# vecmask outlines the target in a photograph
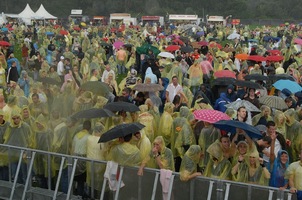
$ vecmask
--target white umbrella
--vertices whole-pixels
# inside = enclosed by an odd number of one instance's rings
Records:
[[[170,58],[174,59],[175,57],[172,53],[166,52],[162,52],[158,54],[158,56],[166,58]]]
[[[234,32],[227,37],[228,40],[239,39],[240,38],[240,34],[239,34],[235,32]]]

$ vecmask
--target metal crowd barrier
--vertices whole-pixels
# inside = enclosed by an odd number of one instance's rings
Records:
[[[8,156],[8,180],[0,180],[0,199],[19,200],[24,200],[67,199],[82,199],[74,194],[74,179],[76,170],[77,162],[84,161],[91,163],[91,172],[95,170],[95,164],[103,164],[105,169],[106,162],[79,157],[55,153],[0,144],[0,154],[14,152],[18,151],[19,155],[18,162],[15,174],[12,174],[12,170],[10,156]],[[243,200],[241,199],[251,200],[255,199],[262,200],[296,200],[296,195],[291,194],[288,190],[282,191],[275,188],[222,180],[203,177],[199,177],[187,182],[180,181],[179,173],[173,173],[171,177],[168,192],[165,199],[178,200],[188,199],[189,200]],[[163,199],[161,185],[159,182],[160,170],[145,168],[143,177],[137,175],[138,167],[127,167],[119,166],[118,186],[116,191],[110,191],[108,187],[108,181],[104,179],[100,188],[95,188],[94,182],[95,178],[93,173],[91,173],[90,180],[91,179],[89,191],[91,199],[137,200],[142,200],[149,199],[154,200]],[[47,171],[49,175],[47,179],[48,188],[42,188],[35,186],[33,182],[34,172],[33,168],[36,157],[41,154],[47,156]],[[56,182],[52,181],[51,159],[55,157],[61,159]],[[65,193],[60,190],[60,181],[62,177],[63,171],[67,167],[68,171],[68,189]],[[27,168],[27,176],[24,183],[18,183],[18,176],[22,169],[22,163],[26,162]],[[123,182],[125,186],[120,188]],[[97,191],[98,195],[95,194]]]

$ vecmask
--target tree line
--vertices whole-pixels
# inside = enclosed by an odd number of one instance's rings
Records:
[[[302,0],[235,0],[183,0],[102,0],[68,0],[64,1],[60,0],[26,0],[34,11],[36,11],[42,3],[48,12],[60,18],[66,18],[70,13],[71,9],[82,9],[84,15],[90,15],[88,16],[98,15],[109,16],[110,13],[121,12],[131,13],[135,17],[139,17],[143,15],[155,15],[166,16],[170,14],[196,14],[202,17],[208,15],[219,15],[226,16],[231,15],[235,18],[248,19],[301,19],[302,23]],[[0,3],[0,12],[9,13],[19,13],[26,7],[26,2],[19,0],[2,0]]]

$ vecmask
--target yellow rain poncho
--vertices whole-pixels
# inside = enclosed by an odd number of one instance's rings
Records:
[[[205,167],[208,162],[210,158],[210,156],[208,152],[206,151],[209,147],[212,144],[218,139],[220,138],[221,134],[219,130],[220,129],[215,128],[213,125],[206,122],[205,123],[204,121],[205,125],[202,129],[199,136],[198,143],[204,155],[203,159],[201,161],[200,165],[201,167]]]
[[[193,65],[189,67],[188,73],[190,78],[191,84],[191,86],[200,86],[203,82],[203,74],[202,69],[200,63],[201,62],[195,61]]]
[[[180,116],[174,119],[173,124],[173,133],[171,139],[171,149],[174,154],[175,158],[176,157],[178,156],[183,157],[183,156],[190,145],[192,145],[196,143],[195,137],[192,129],[187,118],[190,114],[190,110],[186,107],[184,106],[180,108]]]
[[[142,160],[140,156],[141,155],[139,150],[135,145],[131,144],[128,142],[123,142],[112,147],[111,150],[110,154],[111,154],[112,161],[116,162],[121,165],[126,166],[139,166]]]
[[[177,76],[179,84],[182,85],[183,75],[182,69],[177,61],[173,63],[172,66],[172,67],[167,76],[168,79],[169,77],[169,81],[170,79],[171,81],[173,76]]]
[[[136,145],[140,151],[140,155],[142,159],[142,160],[146,158],[149,154],[151,150],[151,143],[149,139],[145,134],[144,130],[141,130],[140,132],[140,136],[141,135],[139,140],[138,140]]]
[[[165,146],[164,140],[162,136],[157,136],[159,137],[156,137],[153,143],[154,146],[156,142],[159,146],[159,150],[158,152],[160,160],[161,161],[156,160],[150,148],[150,152],[149,150],[148,155],[143,161],[144,162],[146,162],[148,167],[154,168],[157,169],[165,169],[173,171],[175,171],[174,164],[174,160],[173,155],[171,150]]]
[[[190,89],[191,85],[190,80],[186,78],[184,78],[183,83],[183,92],[185,96],[188,100],[187,104],[190,108],[191,107],[194,96]]]
[[[270,107],[266,106],[267,105],[262,105],[260,108],[261,111],[262,112],[256,115],[252,118],[252,125],[254,126],[258,125],[259,120],[262,118],[264,118],[267,122],[269,121],[273,121],[273,118],[270,116],[271,112]]]
[[[154,139],[154,135],[155,133],[154,129],[156,126],[155,120],[153,116],[148,111],[148,106],[146,105],[142,105],[138,107],[141,109],[141,113],[138,118],[138,122],[139,122],[146,126],[142,129],[144,130],[146,135],[149,139],[151,141],[155,140]]]
[[[288,150],[290,161],[295,161],[299,159],[300,151],[300,150],[302,147],[302,127],[300,123],[296,120],[295,119],[295,110],[293,109],[289,109],[284,113],[286,117],[287,121],[286,122],[286,130],[285,139],[287,139],[292,142],[291,143],[290,148],[289,146]]]
[[[193,174],[197,172],[197,165],[200,161],[201,155],[202,157],[202,152],[199,145],[192,145],[185,154],[182,160],[182,162],[180,168],[180,179],[183,181],[187,181],[191,178]]]
[[[63,122],[59,124],[54,128],[53,138],[51,148],[51,152],[59,153],[64,154],[69,154],[69,145],[70,143],[68,133],[68,128],[65,122]],[[53,157],[52,164],[53,170],[59,170],[61,159],[56,157]]]
[[[228,159],[224,158],[222,150],[218,139],[218,141],[210,145],[207,150],[210,156],[210,158],[206,166],[206,168],[204,174],[205,176],[213,178],[223,179],[227,180],[230,179],[231,165],[230,161]]]
[[[92,134],[88,137],[87,142],[87,158],[97,160],[105,160],[104,155],[104,144],[102,143],[97,143],[97,142],[99,138],[102,134],[105,127],[101,124],[96,124],[96,125]],[[93,175],[94,179],[94,189],[100,191],[102,187],[103,177],[103,175],[105,171],[106,166],[105,164],[97,163],[95,162],[93,166],[93,171],[91,171],[92,169],[91,162],[87,162],[87,171],[86,182],[89,187],[91,187],[91,179]]]
[[[46,118],[41,114],[40,114],[35,121],[35,125],[34,126],[33,131],[35,135],[35,139],[36,149],[46,151],[50,151],[52,142],[52,137],[53,135],[47,124],[47,118]],[[42,175],[46,178],[48,173],[47,166],[47,156],[42,154],[36,154],[36,156],[34,164],[34,171],[36,175]]]
[[[22,122],[21,115],[19,111],[20,110],[13,110],[11,114],[11,121],[12,121],[5,131],[4,134],[3,138],[4,140],[4,144],[21,147],[30,148],[34,148],[34,140],[31,128],[30,127],[27,123]],[[10,161],[14,162],[18,161],[20,151],[18,150],[11,150],[10,153]],[[18,125],[14,123],[18,120],[20,120],[19,121]]]
[[[171,145],[171,139],[173,124],[173,119],[171,114],[173,113],[174,105],[173,103],[169,102],[165,104],[164,111],[160,118],[158,130],[158,135],[163,137],[164,141],[167,147]]]
[[[235,175],[237,177],[236,180],[241,182],[255,184],[264,185],[264,186],[268,185],[269,177],[270,179],[270,174],[266,167],[264,167],[260,166],[259,159],[259,153],[255,151],[250,154],[246,156],[243,162],[239,164],[238,170]],[[254,162],[253,164],[251,163]]]
[[[286,120],[286,118],[283,112],[278,110],[276,110],[275,113],[274,117],[274,121],[276,125],[276,130],[277,132],[283,134],[281,135],[285,136],[286,130],[285,126]]]
[[[4,120],[3,123],[0,124],[0,144],[3,144],[3,136],[6,129],[9,125],[9,123],[3,119]],[[2,109],[0,109],[0,117],[4,118],[4,113]]]

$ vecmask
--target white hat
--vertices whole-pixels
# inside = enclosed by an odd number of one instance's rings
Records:
[[[60,59],[63,60],[64,58],[64,56],[61,56]]]

